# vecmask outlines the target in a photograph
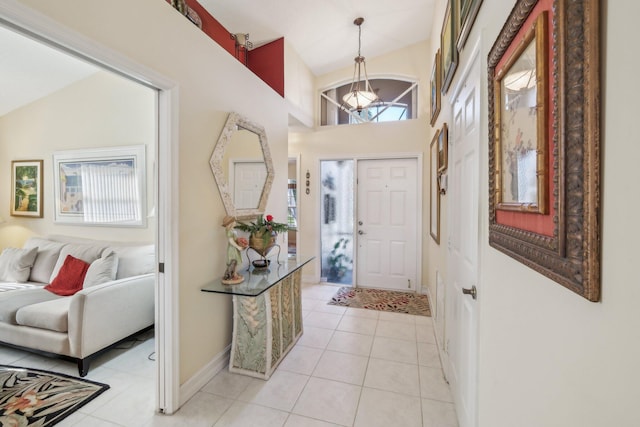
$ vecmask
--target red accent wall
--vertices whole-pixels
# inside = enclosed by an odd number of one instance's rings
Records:
[[[282,38],[250,51],[249,55],[248,68],[264,81],[279,94],[284,98],[284,39]],[[192,8],[199,16],[202,22],[202,30],[213,40],[241,62],[244,63],[244,51],[239,52],[239,58],[235,54],[235,42],[231,37],[229,31],[223,26],[205,9],[195,0],[185,0],[188,6]],[[170,4],[172,0],[165,0]]]
[[[249,51],[248,64],[248,68],[252,71],[284,98],[284,37],[274,41],[256,48]]]

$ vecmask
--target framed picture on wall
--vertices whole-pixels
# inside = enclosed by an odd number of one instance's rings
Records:
[[[430,123],[432,127],[435,125],[441,106],[441,61],[440,50],[438,49],[435,56],[430,81]]]
[[[459,16],[455,19],[458,19],[459,25],[458,24],[459,32],[457,35],[457,46],[458,50],[462,50],[464,46],[475,21],[477,15],[483,0],[459,0]]]
[[[452,2],[455,0],[449,0],[448,2],[441,32],[441,46],[440,46],[442,66],[442,86],[441,90],[442,94],[446,94],[448,90],[456,70],[458,61],[458,53],[456,44],[455,33],[456,28],[454,18],[455,13],[452,9]]]
[[[448,165],[448,127],[446,123],[444,123],[442,128],[439,132],[437,141],[438,159],[438,173],[440,174],[444,173],[447,169]]]
[[[438,245],[440,242],[440,193],[438,176],[439,174],[439,158],[438,145],[440,130],[437,130],[430,144],[430,170],[429,174],[430,178],[430,235]]]
[[[11,216],[43,218],[43,178],[42,174],[43,164],[43,160],[17,160],[12,162],[12,167]]]
[[[60,151],[53,153],[55,209],[54,222],[67,223],[77,225],[93,225],[119,227],[146,227],[146,196],[145,145],[114,147],[79,150]]]
[[[547,213],[547,182],[548,170],[547,153],[549,142],[547,130],[548,116],[548,83],[547,12],[540,13],[534,23],[510,55],[496,71],[494,83],[495,104],[493,128],[498,130],[495,135],[496,171],[497,183],[495,196],[497,209]]]
[[[590,301],[599,301],[601,293],[600,174],[600,0],[555,0],[548,2],[532,0],[517,0],[487,57],[489,128],[488,176],[489,188],[489,245]]]

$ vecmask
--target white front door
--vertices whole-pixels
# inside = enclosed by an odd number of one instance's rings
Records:
[[[417,173],[417,158],[403,159],[361,160],[357,162],[357,222],[356,226],[357,248],[356,276],[357,286],[412,291],[416,291],[418,254],[417,245],[418,240],[417,219],[418,214]]]
[[[233,162],[234,168],[233,180],[231,184],[233,188],[234,202],[236,209],[255,209],[258,207],[264,186],[267,174],[267,170],[264,161],[242,161],[242,162]]]
[[[477,386],[477,300],[469,292],[479,291],[478,276],[478,214],[479,196],[480,100],[480,62],[477,54],[475,60],[465,81],[461,83],[461,89],[453,104],[453,125],[449,137],[450,146],[449,179],[449,238],[448,242],[449,258],[446,298],[446,319],[445,328],[448,378],[456,406],[460,427],[474,427],[476,418]]]

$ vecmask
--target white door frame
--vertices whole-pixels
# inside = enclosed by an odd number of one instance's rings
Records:
[[[354,187],[353,210],[354,214],[357,218],[357,191],[358,161],[363,160],[413,159],[417,160],[417,229],[416,231],[417,235],[422,236],[422,229],[423,177],[423,153],[419,152],[409,152],[405,153],[382,153],[373,155],[349,155],[322,157],[318,159],[316,181],[321,182],[321,170],[320,166],[322,161],[343,160],[354,160],[354,166],[353,189]],[[415,289],[416,293],[420,293],[423,287],[422,280],[422,239],[418,239],[417,248],[417,266],[416,276],[419,283],[416,283]],[[321,242],[319,236],[321,236],[321,221],[318,220],[316,226],[317,246],[316,253],[321,254],[322,250]],[[319,283],[321,275],[321,257],[316,257],[315,266],[317,274],[317,280]],[[319,209],[321,205],[321,191],[318,190],[316,196],[316,205]],[[357,262],[357,245],[354,244],[354,250],[353,257],[355,266]],[[354,266],[353,275],[353,282],[354,288],[357,281],[357,270]],[[354,227],[354,233],[351,241],[356,242],[356,227]]]
[[[479,87],[480,107],[479,116],[482,118],[486,110],[481,101],[486,98],[486,92],[482,83],[484,74],[481,65],[480,53],[482,44],[482,38],[480,36],[471,50],[471,54],[465,66],[455,87],[451,92],[450,100],[456,100],[465,86],[467,80],[472,73],[477,71],[479,79]],[[481,191],[486,187],[481,184],[484,170],[482,163],[483,160],[481,147],[482,135],[486,134],[482,125],[482,119],[480,119],[477,144],[478,148],[478,189],[476,202],[478,209],[478,222],[477,231],[478,235],[477,244],[477,265],[475,281],[478,285],[478,289],[482,289],[480,282],[480,270],[481,266],[480,257],[481,238],[482,232],[482,222],[483,214],[480,210],[481,205],[480,198],[484,193]],[[478,362],[477,358],[473,362],[476,366],[475,372],[476,376],[474,383],[475,385],[475,412],[471,421],[472,426],[476,426],[478,422],[478,401],[477,368]],[[479,321],[480,305],[481,297],[476,302],[476,338],[479,334]],[[446,319],[446,314],[442,318],[445,323],[444,331],[443,344],[445,348],[448,341]],[[447,213],[447,224],[453,224],[453,210],[449,209]],[[447,371],[450,361],[442,359],[442,364],[445,371],[445,376],[450,375]],[[457,267],[448,262],[447,268],[449,278],[452,270]],[[449,186],[448,196],[453,199],[453,186]],[[450,233],[448,233],[447,246],[448,251],[450,248]],[[451,105],[451,117],[454,117],[454,105]],[[441,357],[448,357],[446,351],[441,351]],[[477,346],[479,340],[476,340],[476,345],[475,354],[479,355]],[[475,70],[476,66],[480,70]],[[450,130],[454,128],[451,125]]]
[[[302,188],[303,190],[301,171],[301,154],[296,154],[298,155],[289,156],[287,161],[295,161],[296,165],[295,175],[297,196],[296,202],[297,222],[297,230],[300,231],[301,219],[301,206],[303,197],[302,196]],[[298,257],[300,252],[301,244],[301,233],[296,232],[296,259],[300,259]]]
[[[157,261],[164,268],[156,270],[156,302],[155,306],[157,373],[156,409],[169,414],[178,410],[179,394],[178,292],[178,209],[174,199],[178,192],[178,91],[177,84],[154,71],[62,25],[43,14],[14,1],[0,3],[0,23],[34,39],[88,61],[102,68],[107,69],[158,91],[158,138],[155,162],[154,195],[157,217],[156,239]]]

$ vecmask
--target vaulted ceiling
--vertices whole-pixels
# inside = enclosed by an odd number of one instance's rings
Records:
[[[284,37],[316,76],[341,68],[351,66],[358,49],[358,29],[353,23],[354,19],[361,16],[366,19],[362,27],[362,55],[371,58],[427,39],[431,32],[434,0],[322,0],[318,1],[298,0],[198,0],[223,25],[232,33],[250,33],[250,40],[257,46]],[[96,67],[55,50],[0,26],[0,116],[60,89],[73,82],[99,71]]]
[[[358,48],[358,29],[353,23],[355,18],[364,17],[365,21],[362,27],[362,55],[369,58],[393,51],[428,39],[431,33],[435,0],[258,0],[198,0],[202,6],[232,33],[250,33],[250,41],[257,45],[282,37],[291,45],[316,76],[353,64]]]
[[[52,93],[72,83],[88,76],[98,71],[96,67],[0,26],[0,116]]]

